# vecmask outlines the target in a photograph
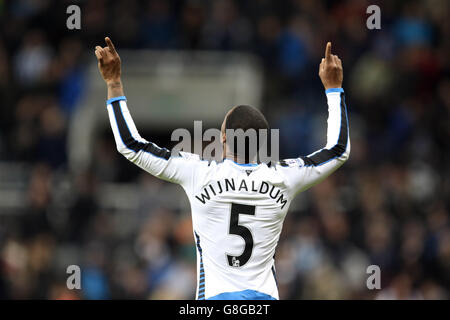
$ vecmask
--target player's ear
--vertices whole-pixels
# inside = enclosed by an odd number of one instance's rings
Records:
[[[228,114],[227,114],[224,119],[221,126],[221,143],[224,144],[225,144],[226,140],[226,136],[225,131],[226,133],[226,118]]]
[[[221,133],[221,140],[222,144],[225,144],[226,142],[226,134],[224,129]]]

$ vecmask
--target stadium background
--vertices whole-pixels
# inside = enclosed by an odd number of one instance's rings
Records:
[[[264,89],[261,107],[274,128],[280,128],[282,157],[301,156],[322,146],[317,132],[325,131],[324,117],[326,106],[317,70],[327,40],[331,40],[344,65],[344,82],[349,110],[352,150],[350,160],[326,181],[299,196],[286,219],[276,256],[278,281],[281,299],[448,299],[450,290],[449,151],[450,80],[449,75],[450,37],[449,2],[445,0],[389,1],[271,1],[191,0],[61,1],[13,0],[0,3],[0,298],[87,299],[131,298],[148,299],[193,299],[195,289],[195,249],[187,203],[180,188],[162,182],[135,168],[117,153],[108,127],[96,140],[90,167],[74,174],[68,164],[68,127],[89,85],[86,75],[87,65],[94,63],[94,45],[103,44],[104,35],[109,35],[120,52],[124,49],[216,50],[224,52],[244,52],[256,56],[264,69]],[[82,11],[82,30],[70,31],[65,28],[67,5],[80,4]],[[80,265],[82,272],[82,290],[66,290],[66,267],[70,264]],[[366,27],[366,9],[369,4],[379,4],[382,14],[382,29],[370,31]],[[372,264],[380,265],[382,290],[366,289],[366,267]],[[140,130],[163,146],[169,144],[170,133],[146,127]],[[107,205],[117,198],[123,206],[112,208]],[[105,107],[102,99],[97,108]]]

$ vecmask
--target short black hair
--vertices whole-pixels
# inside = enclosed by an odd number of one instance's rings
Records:
[[[269,125],[264,115],[257,109],[251,106],[245,105],[239,105],[234,107],[228,115],[225,121],[225,130],[229,129],[236,130],[241,129],[245,132],[250,129],[256,130],[257,136],[257,146],[256,150],[259,150],[260,143],[259,138],[259,130],[263,129],[267,130],[267,134],[269,137]],[[249,139],[245,139],[245,161],[249,163],[249,159],[253,158],[256,155],[250,155]],[[236,156],[237,153],[237,143],[234,143],[233,151]],[[227,146],[229,141],[227,138]],[[265,140],[264,143],[268,143]]]
[[[267,121],[263,114],[257,109],[251,106],[245,105],[239,105],[234,107],[228,115],[226,120],[225,127],[227,129],[242,129],[245,131],[249,129],[253,129],[257,130],[262,129],[270,129]]]

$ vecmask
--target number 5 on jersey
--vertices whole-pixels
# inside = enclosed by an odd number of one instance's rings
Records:
[[[233,267],[241,267],[245,265],[251,257],[253,249],[253,244],[254,244],[252,235],[249,229],[239,224],[239,215],[242,214],[251,215],[255,215],[255,206],[232,203],[231,208],[231,213],[229,230],[229,234],[237,235],[243,238],[245,243],[244,250],[242,254],[238,256],[232,256],[227,254],[228,264]]]

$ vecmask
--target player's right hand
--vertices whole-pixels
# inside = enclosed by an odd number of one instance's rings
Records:
[[[97,58],[98,62],[98,67],[101,74],[103,78],[106,83],[120,81],[121,73],[121,61],[119,56],[112,42],[109,37],[105,37],[105,41],[107,45],[106,47],[96,46],[95,49],[95,54]]]
[[[343,72],[342,63],[338,56],[331,54],[331,42],[327,42],[325,53],[325,58],[322,58],[319,68],[319,75],[323,84],[325,89],[336,88],[341,88],[343,80]]]

